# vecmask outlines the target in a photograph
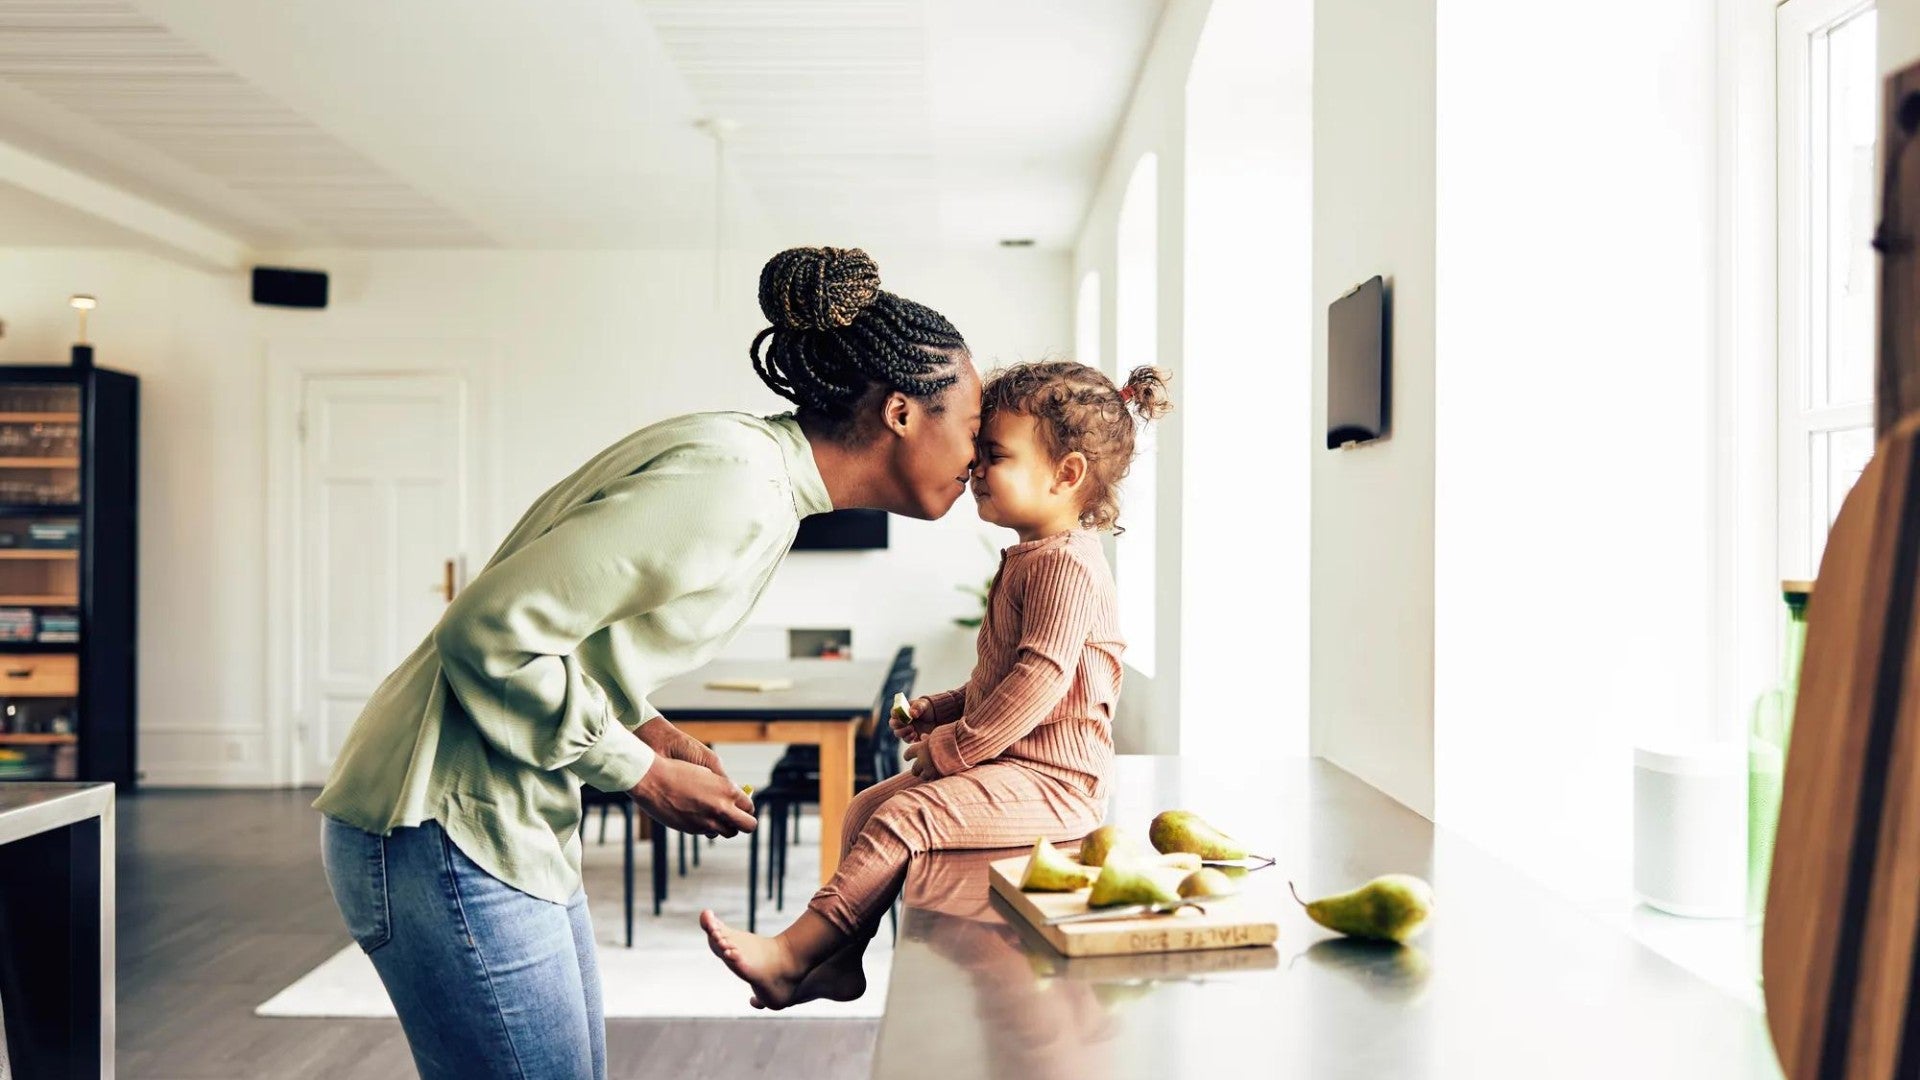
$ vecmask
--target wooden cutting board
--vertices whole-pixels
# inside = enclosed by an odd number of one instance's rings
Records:
[[[1030,929],[1059,953],[1069,957],[1162,953],[1272,945],[1278,938],[1278,925],[1269,912],[1257,909],[1241,896],[1203,901],[1206,914],[1186,910],[1174,915],[1142,916],[1053,927],[1044,925],[1049,918],[1086,912],[1089,889],[1071,893],[1024,893],[1018,888],[1030,857],[1020,856],[990,863],[991,887]],[[1186,876],[1185,870],[1150,868],[1146,870],[1165,882],[1171,890]]]
[[[1808,609],[1808,635],[1788,757],[1763,940],[1763,967],[1769,1023],[1785,1074],[1793,1080],[1887,1080],[1920,1076],[1920,576],[1920,419],[1909,419],[1879,443],[1874,458],[1849,495],[1831,532]]]

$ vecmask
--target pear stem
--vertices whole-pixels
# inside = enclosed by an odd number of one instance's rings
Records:
[[[1289,889],[1297,903],[1304,907],[1306,906],[1306,902],[1300,897],[1294,884],[1290,879],[1289,884]]]

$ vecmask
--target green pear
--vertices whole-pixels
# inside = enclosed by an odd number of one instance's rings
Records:
[[[1094,883],[1088,901],[1090,909],[1137,904],[1177,903],[1181,898],[1154,877],[1145,866],[1138,863],[1112,859],[1103,867]]]
[[[1079,853],[1079,862],[1088,867],[1103,867],[1110,855],[1117,851],[1128,852],[1132,844],[1118,825],[1104,825],[1090,833],[1083,839]]]
[[[1192,873],[1178,885],[1178,895],[1185,899],[1219,898],[1235,895],[1239,890],[1232,880],[1218,869],[1210,868],[1201,868]]]
[[[913,722],[913,718],[908,700],[904,693],[896,693],[891,706],[891,713],[894,720],[904,724],[909,724]]]
[[[1155,849],[1163,853],[1184,852],[1195,854],[1208,861],[1244,859],[1249,856],[1248,850],[1238,842],[1215,829],[1197,815],[1186,811],[1166,811],[1157,816],[1150,826],[1150,838]]]
[[[1024,892],[1073,892],[1088,886],[1097,872],[1072,861],[1045,839],[1037,839],[1019,887]]]
[[[1352,891],[1324,898],[1310,903],[1301,900],[1296,889],[1294,895],[1314,921],[1330,929],[1357,938],[1404,943],[1417,935],[1431,914],[1433,903],[1432,888],[1423,880],[1410,875],[1390,874],[1379,877]]]

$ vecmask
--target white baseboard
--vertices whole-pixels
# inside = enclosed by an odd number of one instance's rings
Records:
[[[262,730],[200,726],[172,728],[147,724],[139,732],[138,762],[143,786],[159,788],[174,787],[212,787],[261,788],[278,786],[268,757],[266,733]]]

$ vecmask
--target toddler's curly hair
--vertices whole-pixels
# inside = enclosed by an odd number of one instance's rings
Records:
[[[1042,361],[1016,365],[993,372],[983,387],[983,420],[1002,410],[1035,418],[1041,442],[1056,463],[1076,451],[1088,460],[1088,490],[1081,518],[1082,527],[1119,533],[1117,485],[1128,474],[1135,455],[1136,414],[1142,423],[1157,420],[1173,409],[1166,388],[1172,376],[1158,366],[1139,366],[1131,372],[1125,385],[1118,387],[1100,370],[1074,361]]]

